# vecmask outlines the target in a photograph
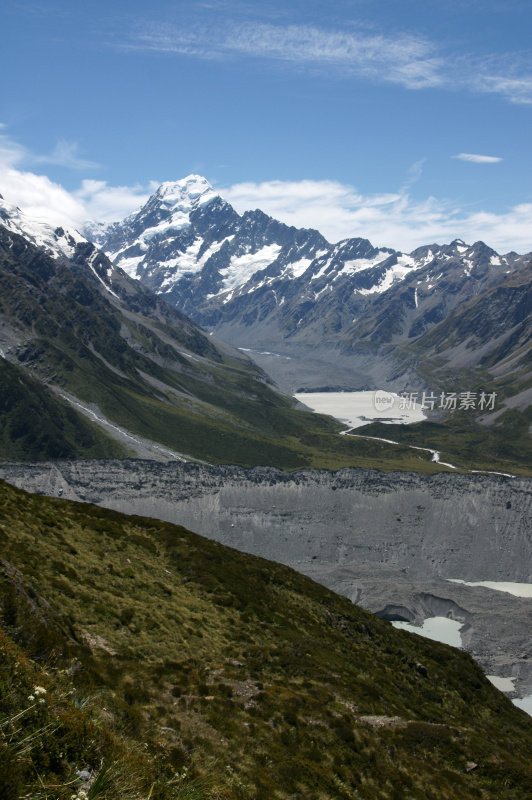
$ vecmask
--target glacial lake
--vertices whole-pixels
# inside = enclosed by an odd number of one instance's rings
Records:
[[[422,626],[416,626],[411,623],[400,621],[393,621],[392,625],[396,628],[405,630],[445,644],[460,648],[462,644],[460,631],[463,625],[461,622],[444,617],[432,617],[424,620]]]
[[[518,707],[523,710],[527,713],[532,717],[532,695],[528,695],[523,698],[518,698],[512,699],[512,702]]]
[[[323,392],[309,393],[303,392],[293,395],[296,399],[318,413],[326,414],[334,417],[351,428],[357,428],[375,421],[380,421],[385,423],[406,424],[422,421],[426,416],[417,402],[414,408],[402,408],[406,401],[397,394],[380,391],[362,391],[360,392]]]

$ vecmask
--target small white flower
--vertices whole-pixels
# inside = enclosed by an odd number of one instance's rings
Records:
[[[33,702],[35,701],[35,699],[34,695],[29,695],[28,697],[28,701]]]
[[[35,686],[34,689],[34,694],[38,696],[39,695],[43,695],[47,693],[47,691],[44,687],[40,686]]]
[[[45,704],[45,702],[46,702],[44,698],[40,698],[38,702],[39,702],[40,705]]]

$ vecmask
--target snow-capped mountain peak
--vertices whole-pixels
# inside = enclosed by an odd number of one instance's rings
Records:
[[[177,181],[165,182],[159,186],[154,195],[157,201],[161,202],[168,206],[188,206],[192,207],[206,203],[218,196],[214,189],[204,177],[196,174],[191,174],[183,179]]]
[[[68,258],[72,257],[78,244],[88,242],[76,229],[66,229],[62,227],[56,227],[45,221],[26,214],[18,207],[7,202],[0,195],[0,223],[12,232],[22,236],[54,257],[64,256]]]
[[[122,222],[102,226],[97,223],[86,223],[85,232],[97,244],[104,247],[114,263],[122,268],[132,277],[140,277],[140,270],[156,264],[166,271],[162,279],[168,278],[167,270],[177,268],[180,273],[197,269],[196,257],[202,257],[199,251],[201,243],[193,230],[192,219],[202,214],[207,207],[231,208],[224,203],[208,181],[200,175],[192,174],[180,180],[162,183],[141,208],[131,214]]]
[[[502,280],[507,271],[519,267],[520,257],[501,256],[481,242],[469,244],[458,238],[448,244],[427,244],[407,254],[385,247],[374,247],[369,240],[357,237],[330,244],[317,230],[293,228],[256,209],[239,214],[220,197],[205,178],[192,174],[182,180],[162,184],[139,211],[112,227],[99,243],[112,262],[195,320],[237,346],[259,346],[267,351],[301,342],[303,346],[339,340],[356,324],[357,335],[385,342],[419,336],[450,314],[455,306],[474,297]]]

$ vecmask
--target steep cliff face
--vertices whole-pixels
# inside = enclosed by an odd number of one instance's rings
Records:
[[[532,580],[531,535],[528,521],[532,516],[532,483],[531,479],[443,474],[428,477],[409,473],[382,473],[370,470],[346,469],[335,472],[308,470],[289,473],[269,468],[212,467],[192,464],[116,461],[69,461],[35,465],[1,465],[0,476],[27,490],[97,503],[122,511],[156,517],[190,527],[201,534],[243,550],[286,563],[313,561],[342,564],[373,563],[408,569],[412,575],[452,577],[467,580]]]
[[[443,474],[427,477],[414,474],[345,469],[338,472],[316,471],[284,472],[269,468],[211,467],[191,464],[115,461],[70,461],[30,465],[0,464],[0,478],[33,492],[96,503],[123,512],[155,517],[181,525],[240,550],[287,564],[386,618],[419,622],[430,615],[449,616],[463,623],[463,644],[491,673],[516,675],[521,692],[532,690],[532,651],[528,653],[531,600],[521,599],[495,591],[450,583],[448,579],[532,582],[532,479]]]

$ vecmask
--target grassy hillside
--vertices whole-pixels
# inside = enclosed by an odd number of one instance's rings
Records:
[[[532,421],[532,405],[522,412],[517,409],[508,409],[490,426],[480,424],[473,414],[467,411],[455,413],[438,422],[426,421],[408,425],[391,425],[377,422],[357,429],[355,434],[387,438],[407,445],[426,447],[440,451],[441,459],[462,468],[508,472],[527,476],[532,474],[532,438],[530,434],[530,428]]]
[[[33,460],[68,458],[79,456],[91,458],[118,458],[127,456],[129,451],[103,432],[101,428],[89,421],[40,382],[31,378],[23,369],[0,358],[0,420],[0,459]]]
[[[150,519],[128,517],[93,506],[29,495],[0,483],[0,654],[0,773],[4,782],[2,798],[67,799],[85,779],[90,799],[202,800],[365,798],[369,800],[506,800],[530,797],[532,728],[529,718],[491,685],[466,653],[400,631],[290,569],[230,549],[169,524]]]

